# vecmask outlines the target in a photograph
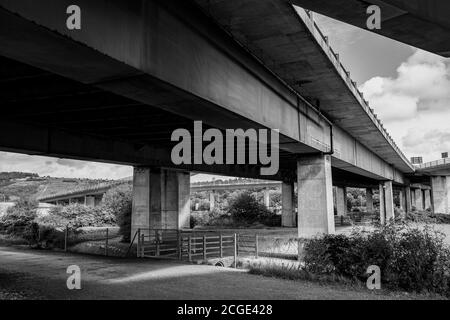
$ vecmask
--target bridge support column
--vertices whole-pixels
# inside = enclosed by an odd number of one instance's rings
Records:
[[[190,176],[189,172],[185,172],[156,168],[135,168],[133,182],[132,229],[131,235],[133,238],[135,231],[139,228],[174,229],[189,228],[190,212]]]
[[[281,198],[282,196],[282,227],[295,227],[296,223],[294,205],[294,187],[293,183],[287,183],[283,182],[282,185]]]
[[[393,189],[392,181],[386,181],[380,184],[379,188],[380,208],[380,221],[382,225],[391,220],[395,218],[394,212]]]
[[[209,193],[209,207],[210,209],[208,210],[212,211],[215,207],[215,195],[214,190]]]
[[[336,206],[337,214],[338,216],[342,216],[346,215],[347,211],[346,200],[346,188],[344,187],[336,187]]]
[[[264,195],[264,204],[266,208],[269,208],[270,206],[270,190],[268,189],[264,189],[263,193]]]
[[[412,210],[412,204],[411,193],[411,189],[408,185],[408,187],[405,187],[405,211],[406,213],[410,213]]]
[[[424,203],[425,207],[424,209],[426,210],[431,209],[432,205],[431,204],[431,191],[429,189],[425,189],[427,190],[424,190]]]
[[[405,190],[401,189],[399,191],[399,208],[404,211],[405,209],[405,198],[404,191]]]
[[[320,155],[301,158],[297,161],[298,195],[298,233],[299,237],[312,237],[318,234],[331,234],[335,232],[333,205],[332,176],[331,171],[331,157],[328,155]]]
[[[433,212],[436,213],[450,214],[450,178],[443,176],[432,176],[431,179],[431,187]]]
[[[423,210],[423,203],[422,190],[419,188],[418,188],[414,190],[415,196],[415,204],[416,210],[420,211]]]
[[[373,189],[371,188],[366,188],[366,211],[368,212],[372,212],[374,210],[373,199]]]
[[[95,196],[85,196],[85,200],[84,203],[86,206],[93,207],[95,206]]]

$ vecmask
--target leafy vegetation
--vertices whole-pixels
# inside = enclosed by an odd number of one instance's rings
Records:
[[[406,224],[390,224],[379,228],[371,233],[365,234],[355,231],[350,236],[340,235],[327,235],[309,240],[306,240],[304,250],[304,266],[303,271],[318,275],[325,275],[363,281],[367,278],[366,271],[368,266],[373,265],[379,266],[381,270],[381,280],[382,284],[391,288],[417,292],[431,292],[443,295],[450,296],[450,251],[443,241],[444,235],[427,227],[422,229],[408,227]]]
[[[116,221],[120,229],[119,233],[122,235],[122,241],[126,242],[130,242],[131,230],[132,197],[132,187],[131,182],[127,184],[121,185],[111,189],[106,193],[103,199],[103,203],[101,209],[106,213],[115,217],[115,221]]]

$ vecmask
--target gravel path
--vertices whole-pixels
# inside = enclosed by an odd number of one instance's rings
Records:
[[[48,251],[40,251],[9,247],[0,247],[0,299],[225,299],[384,299],[422,299],[427,297],[400,293],[391,293],[382,291],[374,292],[363,289],[355,289],[334,285],[323,285],[311,282],[293,281],[248,274],[246,271],[202,265],[185,264],[177,261],[141,259],[143,260],[110,258]],[[69,265],[78,265],[81,269],[81,290],[68,290],[66,284],[67,276],[66,270]]]

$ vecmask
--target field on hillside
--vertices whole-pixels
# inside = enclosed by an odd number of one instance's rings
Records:
[[[80,188],[88,187],[106,181],[104,180],[74,179],[58,178],[52,178],[48,177],[46,178],[33,178],[26,180],[0,180],[0,195],[4,195],[12,200],[35,200],[40,197],[52,195],[64,191],[68,191]],[[0,201],[4,200],[0,197]]]

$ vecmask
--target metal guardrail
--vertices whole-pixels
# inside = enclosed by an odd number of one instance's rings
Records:
[[[332,63],[335,66],[336,70],[367,114],[385,138],[386,140],[399,155],[403,160],[407,164],[413,169],[413,166],[397,145],[385,128],[381,121],[377,116],[372,108],[370,108],[368,101],[364,99],[363,93],[358,89],[356,83],[350,77],[350,72],[345,69],[339,58],[339,54],[335,53],[328,41],[328,37],[323,34],[313,18],[313,12],[299,8],[296,11],[305,25],[321,47]]]
[[[445,158],[437,160],[429,162],[428,162],[421,164],[415,164],[414,166],[418,169],[422,169],[434,167],[450,164],[450,158]]]

